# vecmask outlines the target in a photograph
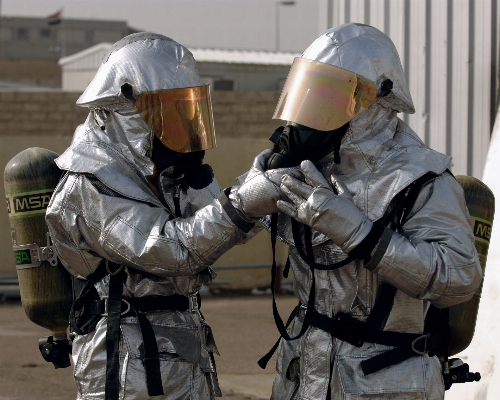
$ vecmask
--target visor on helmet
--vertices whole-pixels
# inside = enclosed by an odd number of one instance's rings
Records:
[[[297,123],[321,131],[330,131],[341,127],[374,103],[377,97],[375,83],[357,74],[329,64],[303,58],[295,58],[289,73],[275,111],[273,118]]]
[[[177,152],[185,153],[204,150],[216,147],[211,101],[208,85],[194,87],[162,90],[141,93],[135,101],[134,106],[148,126],[166,147]]]

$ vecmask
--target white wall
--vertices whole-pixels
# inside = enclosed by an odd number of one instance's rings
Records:
[[[70,91],[83,92],[95,76],[97,69],[93,70],[70,70],[68,71],[63,69],[62,74],[62,89],[65,91]]]

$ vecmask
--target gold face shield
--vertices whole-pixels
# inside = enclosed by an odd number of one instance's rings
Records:
[[[163,90],[141,93],[135,101],[134,106],[148,126],[166,147],[174,151],[184,153],[199,151],[216,147],[211,101],[208,85],[195,87]]]
[[[292,122],[322,131],[329,131],[341,127],[374,103],[377,97],[375,83],[357,74],[329,64],[303,58],[295,58],[289,73],[279,100],[273,118]]]

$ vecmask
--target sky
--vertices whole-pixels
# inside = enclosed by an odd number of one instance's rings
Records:
[[[303,52],[322,31],[320,24],[321,7],[324,0],[296,0],[294,5],[282,5],[283,1],[271,0],[50,0],[0,0],[0,12],[2,16],[16,16],[45,17],[62,9],[64,18],[79,19],[125,20],[131,28],[164,34],[187,46],[198,47],[292,51]]]

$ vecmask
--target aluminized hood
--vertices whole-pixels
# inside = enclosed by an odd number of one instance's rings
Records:
[[[330,64],[358,74],[376,83],[378,88],[385,79],[391,79],[394,85],[391,93],[387,96],[376,100],[382,105],[398,112],[414,113],[415,111],[399,57],[396,49],[390,38],[379,30],[367,25],[351,23],[329,29],[315,40],[303,53],[301,57]]]
[[[132,86],[134,97],[141,93],[158,90],[199,86],[201,83],[193,56],[188,49],[168,37],[152,33],[144,32],[130,35],[117,42],[103,59],[102,63],[94,78],[85,91],[77,101],[77,105],[93,108],[97,108],[115,111],[124,109],[131,109],[131,101],[125,98],[121,92],[121,86],[127,83]]]

